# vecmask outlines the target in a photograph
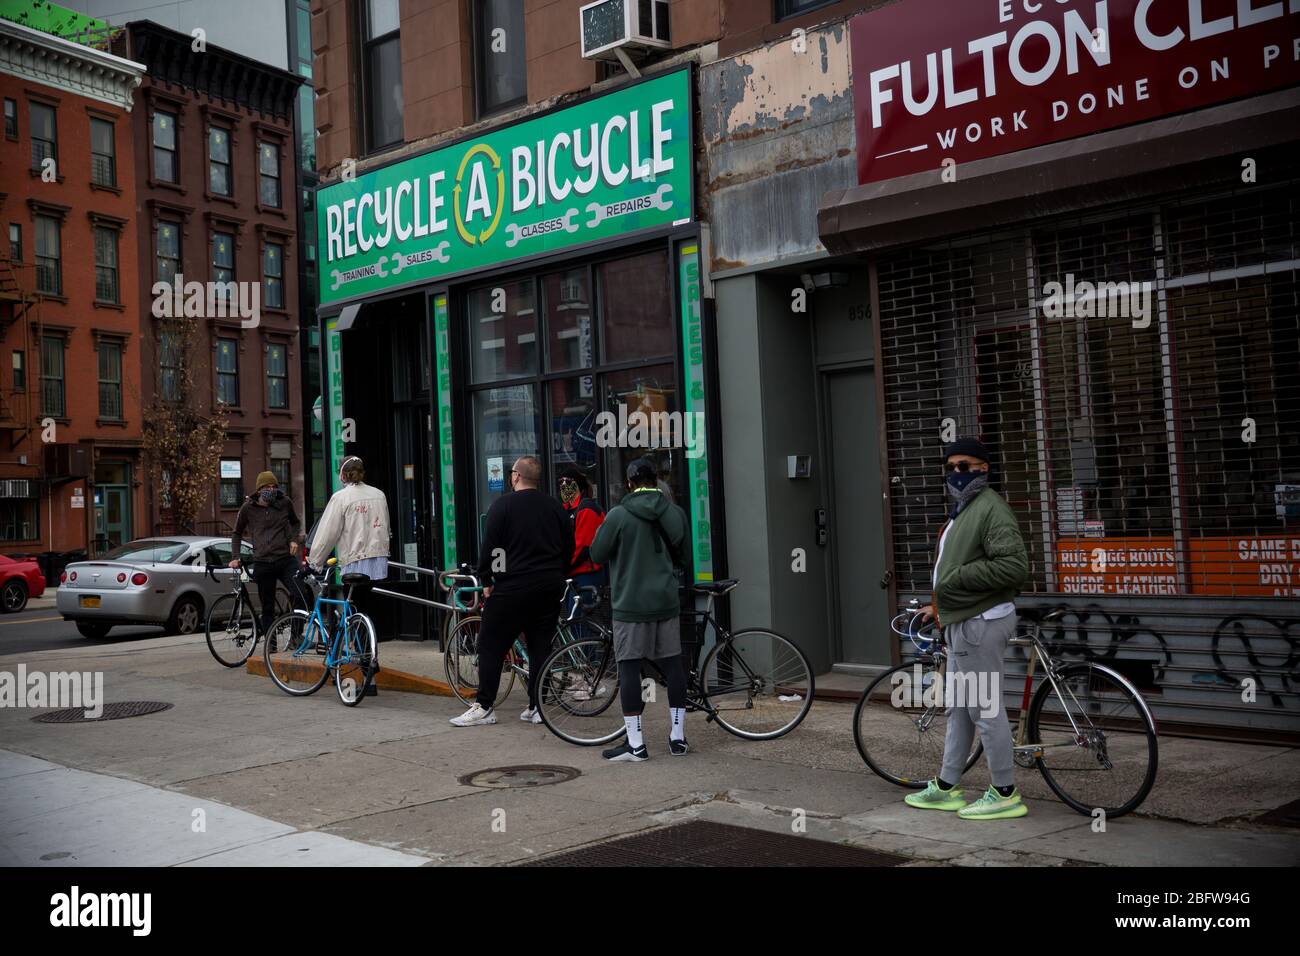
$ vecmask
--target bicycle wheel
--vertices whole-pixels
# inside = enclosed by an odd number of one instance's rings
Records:
[[[1026,729],[1028,742],[1040,745],[1037,764],[1048,785],[1067,805],[1088,816],[1100,807],[1109,819],[1128,813],[1141,804],[1154,784],[1158,760],[1157,728],[1145,702],[1131,683],[1107,666],[1079,661],[1062,667],[1055,676],[1061,695],[1054,694],[1051,682],[1044,679],[1031,702]]]
[[[213,602],[207,617],[205,630],[207,645],[213,657],[224,666],[232,668],[242,665],[255,651],[257,638],[257,622],[253,606],[241,592],[234,592],[220,596]]]
[[[478,686],[478,644],[482,618],[478,615],[464,618],[453,628],[444,657],[444,668],[449,686],[457,696],[468,705],[474,702]],[[509,666],[509,657],[503,668],[497,696],[494,706],[500,704],[509,694],[515,679],[515,673]]]
[[[302,613],[294,612],[275,619],[265,637],[263,655],[269,675],[279,688],[292,696],[306,696],[320,689],[329,678],[329,670],[325,666],[324,650],[326,642],[319,619]]]
[[[938,775],[943,760],[947,721],[942,699],[943,671],[933,656],[924,655],[911,662],[901,664],[882,673],[865,689],[856,706],[854,714],[854,740],[860,755],[871,770],[888,782],[914,789],[922,789],[928,780]],[[969,770],[978,760],[982,752],[982,744],[977,735],[964,770]]]
[[[538,686],[539,710],[544,724],[560,739],[583,746],[595,746],[618,740],[626,731],[621,708],[613,706],[618,697],[618,676],[612,642],[604,638],[590,638],[556,647],[545,660]]]
[[[360,703],[373,681],[378,662],[377,641],[373,624],[366,615],[355,613],[349,616],[343,657],[334,668],[336,688],[340,699],[346,706],[355,706]]]
[[[789,732],[803,720],[812,705],[814,680],[811,666],[805,654],[788,639],[774,632],[762,629],[746,629],[734,633],[714,645],[706,657],[700,672],[701,687],[706,703],[715,713],[717,721],[724,729],[744,739],[757,740],[775,739]]]

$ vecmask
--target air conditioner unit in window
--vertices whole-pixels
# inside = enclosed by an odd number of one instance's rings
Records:
[[[589,59],[622,60],[617,51],[629,51],[671,48],[669,25],[669,0],[597,0],[580,7],[582,56]]]

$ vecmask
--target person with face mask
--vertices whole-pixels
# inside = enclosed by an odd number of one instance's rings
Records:
[[[904,801],[915,808],[954,811],[964,820],[989,820],[1019,817],[1029,812],[1014,785],[1011,729],[1003,702],[1003,654],[1018,625],[1014,598],[1029,575],[1028,555],[1016,516],[1004,500],[988,486],[991,456],[984,444],[973,438],[960,438],[947,447],[945,457],[946,489],[951,505],[947,521],[940,533],[932,582],[932,603],[922,610],[923,619],[936,619],[948,648],[948,680],[944,689],[969,699],[945,700],[948,716],[942,768],[923,790],[908,795]],[[976,730],[980,734],[993,783],[979,799],[967,804],[957,786],[972,748]]]
[[[261,634],[268,633],[275,611],[276,582],[283,582],[295,607],[303,605],[294,575],[299,563],[298,553],[304,541],[300,520],[289,497],[280,490],[277,479],[271,471],[258,474],[255,493],[248,497],[238,513],[231,543],[233,559],[228,563],[231,568],[239,568],[242,539],[246,535],[250,536],[254,557],[254,564],[251,575],[256,584],[259,598]]]

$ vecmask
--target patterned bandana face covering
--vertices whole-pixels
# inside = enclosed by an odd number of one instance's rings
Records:
[[[562,502],[566,505],[570,505],[577,501],[579,497],[579,490],[576,482],[566,482],[562,481],[560,487],[560,495]]]
[[[279,493],[278,488],[264,488],[259,493],[260,498],[264,504],[269,504],[276,498]]]

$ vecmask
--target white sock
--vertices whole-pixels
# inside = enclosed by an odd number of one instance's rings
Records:
[[[674,708],[670,707],[671,722],[670,739],[676,741],[684,740],[684,722],[685,708]]]
[[[641,722],[641,715],[634,716],[625,716],[624,720],[627,730],[627,736],[629,745],[635,749],[643,746],[643,740]]]

